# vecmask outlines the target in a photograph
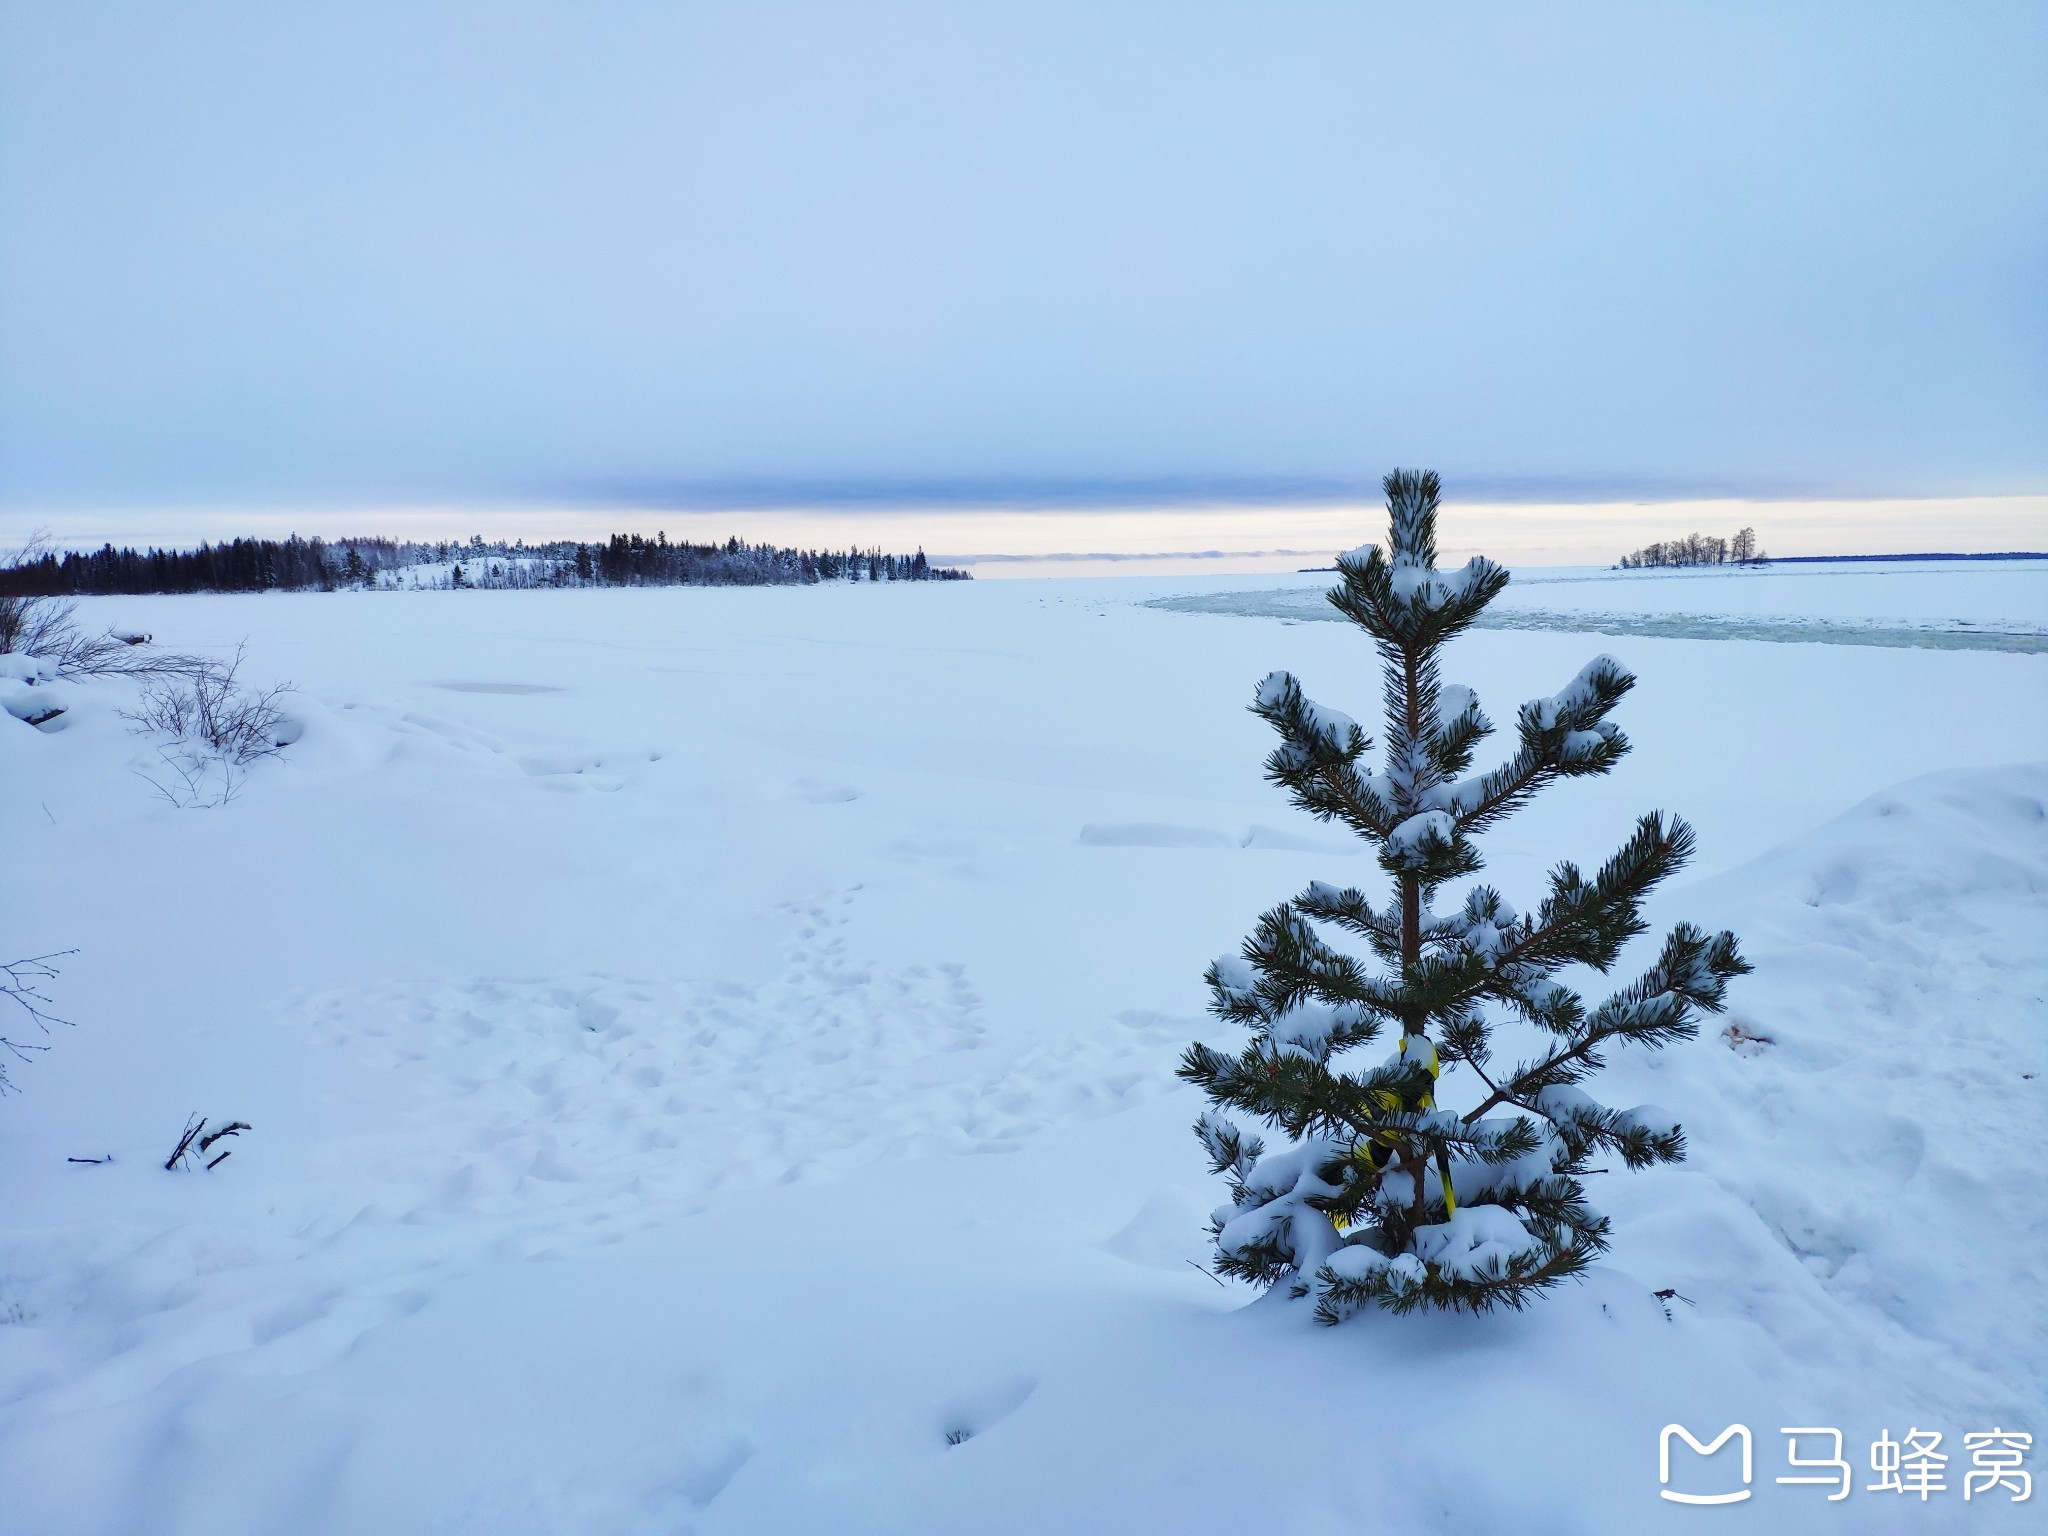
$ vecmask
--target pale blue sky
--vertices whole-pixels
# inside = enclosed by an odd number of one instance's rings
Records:
[[[1148,3],[1003,4],[3,4],[0,25],[0,507],[54,523],[107,506],[654,505],[1223,497],[1303,501],[1369,485],[1391,464],[1431,464],[1468,492],[1559,500],[1635,495],[1970,495],[2048,490],[2048,5]]]

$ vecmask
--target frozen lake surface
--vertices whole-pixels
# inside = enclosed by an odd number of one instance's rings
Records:
[[[1269,737],[1244,706],[1273,667],[1368,721],[1379,693],[1368,642],[1311,616],[1328,576],[862,587],[100,599],[82,612],[288,680],[302,735],[221,807],[174,809],[150,790],[153,747],[121,722],[128,683],[44,684],[67,708],[43,729],[0,715],[0,958],[74,948],[52,990],[68,1019],[0,1105],[0,1522],[3,1536],[536,1533],[1644,1532],[1702,1523],[1656,1495],[1659,1429],[1755,1431],[1755,1497],[1709,1516],[1731,1532],[1817,1526],[1826,1489],[1788,1486],[1783,1424],[1841,1427],[1857,1474],[1844,1531],[2030,1530],[2036,1506],[1961,1500],[1965,1432],[2048,1429],[2048,1200],[2036,1171],[2048,1119],[2048,657],[1998,648],[1771,643],[1865,632],[2038,637],[2048,610],[2042,565],[1664,573],[1525,572],[1500,607],[1537,627],[1468,634],[1447,666],[1502,719],[1606,649],[1641,677],[1616,716],[1636,748],[1612,778],[1559,786],[1483,841],[1490,879],[1519,902],[1556,860],[1599,861],[1652,806],[1693,820],[1703,853],[1651,913],[1736,929],[1758,970],[1733,990],[1736,1029],[1612,1067],[1612,1102],[1656,1101],[1688,1129],[1685,1165],[1593,1179],[1615,1246],[1592,1276],[1517,1316],[1358,1319],[1335,1331],[1207,1276],[1206,1213],[1225,1198],[1188,1130],[1200,1103],[1172,1074],[1187,1041],[1235,1042],[1203,1013],[1202,967],[1308,879],[1375,880],[1371,862],[1260,779]],[[1863,1490],[1872,1439],[1942,1431],[1949,1485],[1930,1505]],[[253,1125],[212,1174],[160,1167],[191,1112]]]
[[[1698,639],[1730,639],[2037,653],[2048,650],[2048,561],[1855,562],[1639,571],[1557,568],[1518,572],[1514,583],[1481,620],[1481,627]],[[1177,593],[1153,599],[1154,606],[1173,611],[1342,622],[1321,598],[1332,576],[1303,573],[1282,587]]]

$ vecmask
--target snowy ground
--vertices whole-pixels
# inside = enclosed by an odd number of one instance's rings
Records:
[[[1961,1500],[1964,1432],[2048,1429],[2048,1204],[2037,1166],[2048,1125],[2048,657],[1970,650],[1491,630],[1457,643],[1452,670],[1501,716],[1609,649],[1642,676],[1619,718],[1638,748],[1613,779],[1556,789],[1485,842],[1511,899],[1560,856],[1595,861],[1652,805],[1694,820],[1704,855],[1654,914],[1735,927],[1759,969],[1734,992],[1738,1029],[1615,1068],[1614,1101],[1655,1100],[1685,1121],[1693,1156],[1682,1168],[1596,1179],[1616,1246],[1597,1274],[1519,1317],[1359,1319],[1334,1332],[1201,1273],[1204,1213],[1216,1203],[1171,1066],[1189,1038],[1231,1039],[1202,1015],[1201,968],[1307,878],[1371,878],[1366,862],[1263,785],[1251,686],[1276,665],[1366,719],[1377,697],[1367,646],[1343,626],[1157,610],[1147,600],[1232,591],[1213,579],[862,588],[314,595],[93,601],[85,613],[184,649],[248,648],[250,670],[295,682],[304,735],[221,808],[174,810],[133,771],[154,759],[116,718],[127,684],[55,685],[70,711],[43,731],[0,716],[0,930],[7,956],[78,946],[54,989],[70,1019],[0,1111],[0,1533],[34,1533],[1246,1532],[2025,1531],[2041,1506]],[[1783,568],[1722,578],[1529,579],[1508,594],[1521,611],[2041,628],[2042,571]],[[1712,1510],[1658,1500],[1658,1430],[1676,1420],[1706,1439],[1738,1420],[1755,1432],[1753,1498]],[[1865,1491],[1872,1439],[1941,1430],[1949,1485],[1927,1502]],[[1857,1491],[1786,1486],[1785,1424],[1841,1427]],[[192,1111],[254,1124],[213,1174],[159,1167]],[[1732,1447],[1706,1465],[1682,1451],[1673,1488],[1736,1486]]]

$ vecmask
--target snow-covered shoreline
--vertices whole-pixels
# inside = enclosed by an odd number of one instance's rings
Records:
[[[1616,1240],[1594,1277],[1520,1317],[1356,1320],[1333,1332],[1197,1272],[1217,1191],[1186,1128],[1201,1104],[1171,1073],[1187,1040],[1232,1041],[1202,1010],[1201,968],[1273,900],[1360,862],[1333,830],[1297,817],[1258,776],[1267,735],[1244,711],[1258,677],[1282,665],[1363,719],[1376,702],[1370,654],[1340,625],[1205,621],[1142,604],[1227,590],[1214,578],[902,588],[93,599],[81,611],[189,651],[247,650],[260,681],[292,680],[303,735],[222,808],[172,810],[138,781],[120,681],[68,683],[61,730],[0,719],[0,929],[22,953],[77,947],[55,989],[69,1019],[0,1112],[0,1532],[815,1531],[1646,1530],[1692,1515],[1657,1500],[1657,1431],[1747,1422],[1757,1434],[1756,1497],[1712,1518],[1755,1532],[1815,1522],[1823,1490],[1783,1486],[1783,1424],[1839,1425],[1860,1468],[1844,1530],[2026,1529],[2031,1506],[1960,1502],[1963,1432],[2048,1428],[2047,1208],[2029,1171],[2048,1125],[2040,1004],[2048,979],[2048,663],[2033,655],[1492,630],[1457,641],[1455,672],[1493,702],[1551,693],[1596,649],[1614,649],[1643,679],[1617,716],[1638,747],[1610,781],[1560,789],[1498,834],[1490,876],[1520,897],[1556,857],[1598,857],[1638,812],[1661,805],[1699,826],[1703,856],[1651,915],[1735,928],[1759,970],[1733,990],[1735,1037],[1712,1034],[1614,1074],[1686,1122],[1691,1160],[1596,1190]],[[2043,617],[2026,591],[1782,573],[1782,581],[1654,586],[1518,582],[1505,598],[1541,612],[1986,624]],[[1951,1489],[1929,1505],[1861,1491],[1869,1440],[1915,1426],[1947,1433]],[[210,1175],[158,1167],[190,1111],[251,1121],[234,1158]],[[1407,1503],[1358,1508],[1348,1475],[1399,1465]],[[1461,1437],[1408,1406],[1457,1400]]]

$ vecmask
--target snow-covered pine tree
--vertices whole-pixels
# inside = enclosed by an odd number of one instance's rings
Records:
[[[1645,814],[1624,846],[1590,877],[1561,862],[1535,911],[1518,915],[1496,889],[1474,882],[1453,910],[1437,910],[1437,893],[1483,867],[1472,839],[1557,779],[1609,773],[1629,745],[1607,716],[1635,681],[1615,660],[1596,656],[1560,693],[1521,705],[1515,752],[1494,770],[1468,775],[1476,747],[1493,729],[1471,690],[1440,681],[1439,654],[1507,586],[1508,572],[1480,557],[1449,573],[1436,570],[1437,476],[1398,471],[1385,479],[1391,539],[1342,557],[1330,602],[1371,637],[1382,662],[1386,733],[1377,774],[1368,770],[1369,738],[1351,718],[1311,701],[1293,676],[1277,671],[1259,685],[1252,708],[1281,735],[1266,775],[1315,817],[1341,823],[1375,847],[1393,890],[1385,906],[1319,882],[1263,916],[1241,950],[1208,969],[1212,1012],[1253,1030],[1240,1055],[1191,1045],[1179,1071],[1214,1102],[1195,1128],[1234,1198],[1213,1218],[1220,1270],[1315,1301],[1317,1316],[1330,1324],[1371,1303],[1390,1309],[1520,1307],[1605,1251],[1609,1223],[1588,1205],[1581,1179],[1596,1151],[1633,1168],[1683,1158],[1683,1132],[1650,1106],[1618,1112],[1580,1089],[1615,1046],[1659,1047],[1695,1035],[1701,1013],[1720,1011],[1729,979],[1748,971],[1732,936],[1678,924],[1645,974],[1591,1008],[1557,973],[1575,965],[1606,973],[1627,941],[1643,932],[1642,900],[1693,851],[1693,831],[1679,818]],[[1504,1069],[1493,1061],[1491,1035],[1513,1020],[1534,1028],[1531,1053]],[[1438,1107],[1439,1074],[1469,1073],[1469,1110]],[[1220,1111],[1239,1111],[1286,1135],[1273,1149]],[[1386,1029],[1396,1049],[1374,1064],[1356,1060]],[[1334,947],[1333,934],[1361,939],[1377,965]]]

